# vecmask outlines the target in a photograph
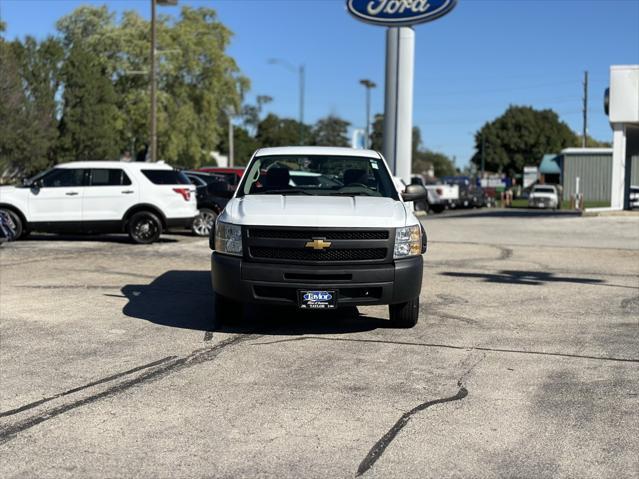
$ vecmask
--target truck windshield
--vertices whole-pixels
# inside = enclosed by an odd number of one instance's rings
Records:
[[[380,158],[314,155],[297,155],[281,156],[270,156],[256,157],[247,169],[236,196],[277,194],[284,195],[349,196],[368,196],[392,198],[398,200],[398,195],[387,169]]]

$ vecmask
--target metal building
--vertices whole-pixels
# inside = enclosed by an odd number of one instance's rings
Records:
[[[560,155],[545,155],[540,167],[540,171],[544,183],[562,185],[563,199],[568,200],[577,193],[583,194],[585,201],[611,202],[613,148],[569,148],[561,151]],[[639,185],[639,155],[632,158],[631,173],[631,185]]]

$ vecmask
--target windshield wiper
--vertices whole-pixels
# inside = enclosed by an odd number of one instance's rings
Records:
[[[269,190],[259,193],[260,194],[279,194],[283,195],[296,194],[302,194],[307,195],[314,196],[313,194],[303,190],[295,189],[275,189],[273,190]]]
[[[378,195],[368,193],[366,192],[337,192],[330,195],[331,196],[376,196]]]

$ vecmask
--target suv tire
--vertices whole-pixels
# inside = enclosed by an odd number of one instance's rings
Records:
[[[193,234],[197,236],[206,237],[210,236],[210,233],[214,226],[216,219],[218,215],[214,210],[207,208],[199,208],[198,215],[194,218],[191,230]]]
[[[0,211],[2,211],[9,216],[14,225],[14,240],[18,240],[24,235],[26,234],[23,223],[19,216],[13,211],[9,209],[2,208]]]
[[[398,328],[412,328],[417,324],[419,316],[419,297],[418,297],[404,303],[394,304],[389,305],[389,313],[391,325]]]
[[[153,213],[146,211],[134,213],[127,223],[127,231],[131,240],[137,244],[150,244],[158,240],[162,231],[162,224],[158,217]]]

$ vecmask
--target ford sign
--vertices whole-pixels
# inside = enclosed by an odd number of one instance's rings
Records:
[[[388,26],[404,26],[427,22],[438,18],[450,12],[457,5],[457,0],[347,0],[347,7],[350,13],[360,20],[369,23]]]

